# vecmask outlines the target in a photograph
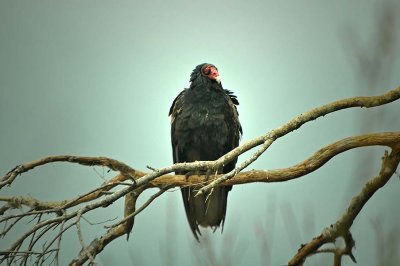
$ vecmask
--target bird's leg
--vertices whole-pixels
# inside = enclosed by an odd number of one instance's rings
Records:
[[[185,174],[185,181],[189,181],[188,180],[191,175],[201,175],[201,172],[198,170],[194,170],[196,171],[190,171],[186,173]]]
[[[211,170],[209,169],[208,168],[205,174],[205,181],[207,182],[209,178]]]
[[[191,174],[192,176],[192,173],[191,172],[187,172],[186,174],[185,172],[185,181],[189,181],[188,180]]]
[[[195,173],[191,172],[188,172],[186,173],[185,174],[185,181],[188,181],[189,177]]]
[[[211,173],[212,169],[207,169],[205,176],[205,181],[207,182]],[[217,169],[214,174],[216,176],[217,176],[219,171],[217,170],[219,169]]]

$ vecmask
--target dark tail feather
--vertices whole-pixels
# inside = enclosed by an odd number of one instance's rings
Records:
[[[216,187],[212,192],[201,195],[195,197],[197,190],[193,188],[182,188],[181,190],[186,213],[188,221],[195,238],[199,241],[198,235],[202,235],[199,229],[199,225],[206,227],[211,227],[215,231],[220,225],[223,228],[226,213],[228,192],[231,190],[231,186]]]

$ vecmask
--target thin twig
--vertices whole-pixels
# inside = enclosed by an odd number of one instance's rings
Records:
[[[107,229],[116,227],[124,223],[128,220],[132,218],[138,214],[142,211],[148,206],[158,197],[164,193],[166,190],[167,192],[168,187],[164,188],[160,188],[160,190],[154,194],[140,207],[132,213],[125,217],[120,221],[114,224],[109,226],[105,226]]]
[[[66,155],[60,155],[56,156],[50,156],[39,159],[22,165],[17,166],[6,174],[1,180],[0,184],[0,188],[6,185],[10,185],[14,181],[17,176],[34,168],[40,166],[50,163],[59,162],[64,162],[75,163],[88,166],[95,166],[93,165],[106,166],[112,170],[121,172],[121,174],[129,176],[135,176],[135,170],[123,163],[114,159],[103,157],[89,157]]]
[[[80,211],[79,209],[76,219],[76,225],[78,237],[80,243],[82,247],[82,250],[86,255],[90,261],[91,264],[96,265],[98,264],[94,261],[94,257],[90,253],[87,247],[84,242],[82,233],[80,225],[80,219],[82,215],[83,209],[81,209]]]

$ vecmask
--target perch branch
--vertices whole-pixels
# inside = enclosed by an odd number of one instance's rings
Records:
[[[282,182],[300,177],[310,173],[318,169],[335,156],[345,151],[359,147],[372,146],[383,146],[392,147],[399,143],[400,143],[400,132],[395,132],[375,133],[349,137],[331,144],[319,150],[305,160],[293,166],[281,169],[265,170],[254,170],[246,172],[242,172],[236,175],[232,178],[223,182],[221,185],[232,185],[256,182]],[[198,176],[194,175],[187,178],[183,175],[164,175],[150,182],[149,185],[158,187],[163,185],[182,186],[201,184],[204,180],[204,176]],[[209,179],[211,182],[222,175],[217,176],[210,176]]]
[[[379,96],[359,97],[348,98],[330,103],[313,109],[294,118],[284,125],[265,134],[257,138],[243,144],[215,161],[215,165],[218,166],[224,165],[248,150],[263,144],[263,145],[268,147],[263,148],[265,151],[275,140],[287,134],[292,131],[296,130],[306,123],[333,112],[344,109],[355,107],[362,107],[369,108],[378,106],[392,102],[400,98],[400,87]],[[257,150],[250,158],[228,173],[220,177],[198,191],[198,194],[202,194],[226,180],[231,178],[241,171],[257,159],[259,155]]]
[[[382,133],[374,133],[357,136],[349,137],[331,144],[319,150],[302,162],[290,167],[280,169],[266,170],[254,170],[246,172],[241,172],[230,179],[225,181],[220,185],[231,185],[258,182],[281,182],[297,178],[314,171],[318,169],[335,156],[345,151],[359,147],[370,146],[384,146],[391,147],[400,142],[400,132],[386,132]],[[204,176],[193,175],[188,178],[184,175],[170,175],[166,174],[158,177],[148,183],[148,187],[179,186],[198,185],[204,183]],[[39,210],[45,207],[60,208],[66,208],[72,206],[76,204],[64,204],[70,201],[62,201],[63,204],[48,203],[37,200],[30,197],[13,197],[1,196],[0,201],[6,201],[16,206],[25,205],[31,207],[40,206]],[[84,196],[85,200],[93,200],[98,196],[97,191],[102,190],[106,190],[130,178],[123,175],[116,175],[111,181],[95,191]],[[181,170],[185,170],[186,165],[193,169],[202,167],[203,162],[184,163],[176,164],[169,169]],[[134,170],[136,175],[135,178],[141,178],[149,174],[142,172],[138,170]],[[222,175],[215,176],[211,175],[208,181],[214,181]],[[132,190],[128,186],[125,190]],[[104,204],[110,201],[106,200]]]

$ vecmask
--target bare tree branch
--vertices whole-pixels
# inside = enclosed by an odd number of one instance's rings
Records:
[[[86,251],[90,253],[91,254],[99,254],[105,247],[107,245],[115,239],[125,234],[126,230],[124,226],[120,225],[121,226],[114,227],[110,229],[99,239],[94,239],[87,247]],[[88,260],[87,256],[85,252],[81,251],[77,258],[71,261],[69,265],[81,265],[84,263]]]
[[[55,162],[64,162],[75,163],[87,166],[91,166],[98,165],[105,166],[115,171],[119,171],[121,174],[129,176],[135,176],[135,172],[132,168],[125,164],[114,159],[103,157],[88,157],[65,155],[61,155],[59,156],[52,156],[46,157],[24,164],[17,166],[6,174],[2,179],[0,183],[0,188],[6,185],[10,185],[18,175],[33,169],[39,166]]]
[[[351,200],[349,206],[342,216],[336,223],[327,228],[319,235],[306,244],[301,246],[296,255],[289,261],[288,266],[302,265],[307,257],[317,252],[320,247],[326,243],[333,242],[339,237],[343,238],[345,242],[345,246],[343,249],[339,249],[339,256],[348,255],[355,263],[356,261],[352,253],[352,249],[355,243],[349,230],[357,216],[365,204],[374,194],[378,190],[386,184],[395,172],[400,162],[400,141],[397,144],[393,146],[390,155],[386,152],[382,160],[381,170],[377,176],[373,178],[365,184],[361,192]]]
[[[96,265],[98,264],[94,261],[94,258],[86,246],[86,245],[84,242],[82,233],[80,225],[80,221],[82,214],[83,209],[82,211],[82,209],[78,212],[77,216],[76,221],[77,232],[79,241],[82,247],[82,251],[85,255],[90,261],[91,264]]]
[[[127,212],[123,220],[120,221],[110,226],[106,226],[106,228],[111,228],[116,227],[126,222],[134,217],[142,211],[154,201],[154,200],[165,192],[166,192],[169,187],[165,187],[167,188],[160,188],[160,190],[149,198],[142,206],[133,212],[132,212],[128,214]]]
[[[313,109],[296,117],[282,126],[267,133],[262,136],[241,145],[216,161],[216,165],[220,166],[230,161],[249,149],[262,144],[263,146],[248,159],[230,172],[220,177],[208,185],[202,188],[197,192],[200,194],[216,186],[226,180],[231,178],[250,164],[265,150],[277,139],[287,134],[292,131],[296,130],[306,123],[336,111],[353,107],[362,107],[369,108],[392,102],[400,98],[400,87],[399,87],[385,94],[379,96],[361,97],[355,97],[337,101]],[[223,163],[219,162],[221,159]]]
[[[400,132],[386,132],[382,133],[374,133],[346,138],[331,144],[317,151],[313,155],[302,162],[287,168],[271,170],[255,170],[240,173],[228,180],[224,181],[221,185],[231,185],[258,182],[281,182],[297,178],[310,173],[318,169],[335,156],[345,151],[359,147],[372,146],[384,146],[391,147],[400,142]],[[5,201],[19,208],[22,204],[44,212],[53,211],[58,208],[64,209],[76,205],[65,205],[66,201],[56,202],[45,202],[29,197],[16,197],[0,196],[0,201]],[[193,175],[189,177],[182,175],[162,175],[147,184],[147,187],[160,187],[168,185],[172,187],[179,186],[200,185],[205,183],[204,176]],[[118,179],[118,183],[104,185],[100,188],[95,189],[95,191],[106,190],[129,179],[126,176],[118,175],[111,179],[113,182]],[[194,163],[175,164],[177,170],[185,170],[187,165],[191,168],[202,167],[203,162],[192,162]],[[140,178],[149,174],[133,169],[136,174],[136,178]],[[210,174],[209,181],[214,181],[223,175],[214,176]],[[0,221],[1,222],[8,217],[3,217]],[[104,204],[107,204],[108,200],[104,200]],[[41,212],[35,212],[31,214],[43,213]],[[131,188],[126,188],[126,190],[131,190]]]
[[[392,152],[384,161],[380,175],[372,180],[390,178],[386,175],[395,171],[395,164],[399,154],[400,132],[389,132],[366,134],[343,139],[322,148],[305,160],[287,168],[268,170],[256,170],[240,172],[260,157],[275,140],[299,128],[304,124],[325,115],[342,109],[354,107],[373,107],[389,103],[400,98],[400,87],[383,95],[370,97],[355,97],[334,102],[311,110],[296,117],[282,126],[243,144],[215,161],[200,161],[188,163],[179,163],[159,169],[151,168],[152,172],[142,172],[114,159],[103,157],[89,157],[65,155],[50,156],[17,166],[5,175],[0,182],[0,188],[11,185],[17,176],[37,167],[56,162],[76,163],[87,166],[99,165],[120,173],[96,188],[84,194],[68,200],[50,202],[30,197],[14,196],[0,196],[0,201],[7,203],[0,208],[1,214],[0,223],[5,225],[0,235],[5,236],[21,221],[32,218],[35,224],[27,229],[10,246],[8,250],[2,252],[1,262],[5,260],[10,264],[19,256],[25,260],[38,252],[34,249],[49,231],[58,227],[59,233],[43,246],[43,250],[37,257],[37,264],[42,263],[52,251],[56,261],[58,257],[62,235],[75,226],[82,248],[80,252],[70,265],[80,265],[85,262],[95,263],[94,259],[105,247],[115,239],[130,232],[134,221],[134,217],[170,187],[199,186],[201,193],[220,185],[235,185],[256,182],[281,182],[301,177],[315,171],[335,156],[350,149],[368,146],[384,146],[392,148]],[[343,255],[352,256],[351,251],[354,241],[349,231],[352,223],[363,206],[377,189],[374,180],[373,185],[368,184],[350,206],[352,211],[346,214],[334,225],[322,234],[300,249],[289,265],[299,265],[308,255],[323,251],[319,248],[324,244],[332,241],[341,236],[345,241],[345,249],[334,249],[335,259],[339,264]],[[108,229],[100,238],[92,240],[87,246],[84,242],[80,221],[86,213],[105,207],[125,196],[125,216],[115,223],[106,227]],[[189,177],[169,174],[176,171],[205,171],[214,172],[227,163],[257,146],[261,146],[235,169],[227,174],[210,176],[207,181],[203,176],[194,175]],[[143,191],[153,187],[161,188],[140,207],[136,209],[136,200]],[[12,209],[23,209],[22,213],[14,214]],[[387,182],[377,182],[382,186]],[[21,247],[27,247],[24,252]]]
[[[400,142],[400,131],[398,132],[374,133],[346,138],[331,144],[319,150],[310,157],[303,161],[293,166],[285,168],[272,170],[253,170],[246,172],[242,172],[236,175],[232,178],[225,181],[220,185],[232,185],[259,182],[282,182],[300,177],[310,173],[318,169],[335,156],[345,151],[359,147],[374,146],[383,146],[392,147]],[[197,185],[205,183],[204,176],[200,176],[194,175],[187,178],[183,175],[164,175],[150,182],[150,186],[160,186],[168,184],[174,186]],[[224,175],[212,176],[209,177],[210,182],[215,179]]]
[[[347,138],[334,143],[325,147],[318,151],[312,156],[304,161],[294,166],[282,169],[274,170],[255,170],[238,174],[233,178],[224,182],[224,185],[240,184],[252,182],[281,182],[305,175],[319,168],[331,158],[340,153],[353,148],[375,145],[384,145],[390,147],[394,146],[400,142],[400,132],[389,132],[385,133],[377,133]],[[41,222],[34,226],[31,230],[27,232],[16,242],[12,245],[11,249],[17,251],[23,242],[29,235],[33,234],[42,227],[45,227],[45,232],[57,224],[61,223],[84,213],[102,206],[107,206],[117,199],[130,192],[134,186],[124,188],[115,192],[107,197],[92,204],[86,205],[82,208],[74,212]],[[204,180],[204,176],[192,176],[188,179],[184,176],[166,175],[152,181],[147,187],[168,185],[173,186],[181,186],[197,184],[201,184]],[[126,229],[122,224],[139,212],[135,212],[132,216],[129,216],[117,224],[115,230],[110,230],[102,238],[106,240],[113,239],[120,236],[122,228]],[[89,252],[101,251],[109,242],[105,241],[93,241],[88,247],[86,252],[81,252],[80,258]],[[145,175],[139,171],[135,171],[137,175]],[[25,203],[25,200],[20,200],[21,204]],[[7,198],[2,198],[5,200],[11,200]],[[94,244],[97,248],[90,246]],[[40,211],[40,213],[48,211]],[[42,204],[37,205],[42,207]],[[190,164],[197,164],[197,162]],[[6,216],[3,220],[7,219]],[[43,235],[41,234],[38,239]],[[153,200],[152,198],[149,203]]]
[[[130,231],[132,227],[126,227],[126,223],[128,222],[147,207],[158,197],[164,193],[168,188],[162,188],[153,195],[139,208],[135,211],[131,212],[127,215],[125,213],[125,218],[118,222],[110,226],[104,226],[109,229],[106,234],[99,239],[94,239],[89,246],[84,246],[80,252],[77,258],[70,262],[70,265],[80,265],[86,262],[89,258],[93,258],[104,249],[107,244],[111,243],[111,241],[120,236],[126,233],[128,238]],[[90,263],[93,263],[92,259]]]

